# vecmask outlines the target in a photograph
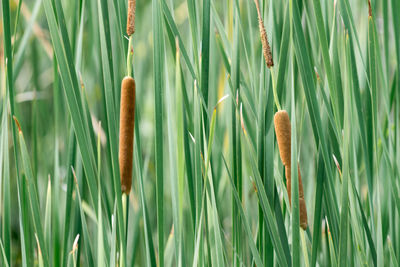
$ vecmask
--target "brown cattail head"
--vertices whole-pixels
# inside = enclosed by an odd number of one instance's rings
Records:
[[[263,22],[261,18],[259,18],[259,27],[262,45],[263,53],[267,67],[270,68],[273,66],[274,66],[273,60],[270,47],[267,36],[266,30],[265,30]]]
[[[301,176],[299,165],[298,166],[298,170],[299,200],[300,220],[300,225],[303,230],[306,230],[307,228],[308,221],[307,216],[306,204],[305,203],[304,194]],[[290,206],[291,204],[291,167],[289,166],[290,167],[285,167],[285,174],[287,182],[287,189],[289,200]]]
[[[131,77],[128,76],[123,79],[121,86],[120,120],[119,147],[119,159],[121,182],[121,191],[128,195],[131,189],[132,179],[133,148],[134,140],[134,124],[135,102],[135,80]]]
[[[258,0],[254,0],[256,7],[258,16],[259,28],[262,45],[263,53],[267,67],[270,68],[274,65],[270,47],[268,40],[267,34],[265,29],[263,21],[261,17],[261,14]]]
[[[128,0],[128,8],[127,25],[127,32],[128,36],[131,36],[135,31],[135,16],[136,4],[136,0]]]
[[[276,136],[281,159],[283,163],[286,167],[290,167],[291,161],[291,127],[290,120],[288,114],[285,110],[279,110],[274,116],[274,123]]]

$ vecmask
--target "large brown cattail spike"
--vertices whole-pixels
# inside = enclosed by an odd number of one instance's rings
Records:
[[[132,179],[133,148],[134,142],[134,124],[135,102],[135,80],[131,77],[128,76],[123,79],[121,86],[120,120],[119,147],[119,163],[120,167],[121,187],[121,191],[128,195],[131,189]]]
[[[274,116],[274,123],[280,157],[285,168],[285,173],[287,185],[287,190],[289,198],[290,206],[291,204],[291,126],[289,117],[288,113],[284,110],[279,110]],[[307,213],[301,176],[299,165],[298,164],[299,198],[300,220],[300,225],[305,231],[307,227]]]
[[[136,4],[136,0],[128,0],[128,8],[127,25],[127,32],[128,36],[131,36],[135,31],[135,18]]]

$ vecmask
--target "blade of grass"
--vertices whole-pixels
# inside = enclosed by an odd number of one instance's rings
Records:
[[[254,157],[256,154],[253,147],[250,142],[245,132],[244,132],[243,136],[245,141],[246,147],[251,151],[247,151],[248,157],[250,158],[252,169],[254,176],[256,184],[257,190],[257,194],[263,210],[264,219],[268,227],[267,227],[270,233],[274,247],[275,252],[277,253],[277,257],[279,262],[282,266],[286,266],[291,263],[290,256],[288,260],[283,250],[282,241],[278,234],[278,228],[277,223],[274,219],[274,215],[273,215],[271,207],[267,198],[265,190],[259,173],[257,167],[256,160]]]
[[[339,266],[347,266],[348,260],[347,254],[348,252],[347,244],[348,242],[349,208],[349,204],[348,187],[350,176],[350,153],[352,130],[351,131],[352,107],[352,98],[350,88],[350,80],[348,86],[344,86],[347,90],[345,95],[349,96],[347,100],[344,104],[344,114],[346,114],[344,118],[344,133],[342,153],[343,155],[343,176],[341,198],[340,232],[339,255]],[[346,47],[348,47],[349,39],[347,34],[346,37]],[[349,63],[345,67],[349,68]],[[349,62],[349,59],[346,61]]]
[[[66,96],[69,112],[76,135],[77,142],[82,156],[83,165],[86,173],[87,173],[86,177],[89,185],[89,190],[93,203],[97,203],[97,189],[95,181],[96,173],[94,162],[93,148],[89,145],[91,141],[88,142],[88,127],[86,123],[83,123],[83,110],[79,95],[79,88],[76,76],[75,69],[72,64],[72,57],[67,56],[71,54],[69,47],[69,41],[67,40],[65,25],[62,23],[59,24],[64,25],[63,36],[59,31],[55,13],[55,9],[51,0],[45,0],[44,3],[46,16],[47,18],[54,49],[59,66],[61,79],[62,79],[64,92]],[[59,17],[62,10],[59,10],[58,15]],[[97,207],[95,204],[95,208],[97,211]]]
[[[205,101],[206,105],[208,104],[209,69],[210,65],[209,66],[210,56],[210,0],[204,0],[203,3],[202,31],[201,52],[201,80],[200,84],[202,95]]]
[[[319,150],[318,157],[317,179],[316,192],[315,201],[314,216],[313,231],[312,248],[312,252],[311,265],[312,267],[316,266],[317,260],[317,254],[321,237],[321,233],[322,211],[322,205],[324,174],[324,169],[322,155]]]
[[[7,110],[7,98],[5,98],[3,102],[4,103],[3,108],[0,138],[0,142],[2,148],[0,152],[1,156],[0,165],[2,165],[0,175],[2,175],[2,206],[3,214],[1,222],[2,222],[2,239],[4,243],[4,254],[6,258],[6,262],[3,264],[12,264],[11,259],[11,249],[12,245],[11,240],[11,220],[10,185],[10,175],[8,141],[8,133]]]
[[[252,235],[250,226],[244,211],[238,194],[235,188],[234,183],[230,174],[227,163],[226,162],[224,156],[223,159],[227,173],[228,173],[229,180],[231,185],[233,195],[240,214],[240,218],[242,219],[243,225],[248,238],[251,251],[254,258],[254,260],[257,266],[264,266],[261,259],[260,255],[258,252]]]
[[[163,81],[164,65],[163,54],[164,48],[163,39],[161,38],[163,25],[161,18],[161,9],[159,0],[152,0],[153,31],[154,48],[153,53],[153,63],[155,95],[155,154],[156,170],[157,220],[158,250],[158,263],[159,267],[164,267],[164,207],[163,203],[164,187],[164,176],[163,171],[164,169],[163,158],[163,98],[164,94],[163,89]]]
[[[294,134],[291,134],[291,181],[292,179],[291,198],[292,200],[291,205],[292,217],[291,215],[292,250],[292,262],[293,266],[300,266],[300,218],[299,195],[299,188],[298,165],[297,151],[296,124],[297,119],[296,114],[295,98],[294,89],[294,74],[293,65],[292,63],[291,75],[292,73],[291,80],[291,132]],[[294,59],[293,53],[292,51],[290,57]]]
[[[145,240],[146,260],[146,266],[156,267],[156,258],[153,245],[153,241],[151,233],[151,224],[149,220],[148,208],[147,208],[145,191],[144,189],[142,169],[143,164],[141,156],[142,155],[141,146],[141,141],[139,127],[141,119],[140,120],[139,104],[135,104],[135,137],[134,152],[135,166],[135,170],[137,170],[137,176],[139,187],[139,194],[142,211],[144,231]]]
[[[68,248],[67,246],[68,242],[68,238],[70,231],[71,219],[70,221],[72,210],[72,199],[73,187],[74,183],[73,181],[72,172],[68,172],[66,177],[67,185],[67,189],[65,201],[65,214],[64,216],[65,220],[62,245],[63,243],[62,267],[66,266],[68,257]],[[72,127],[69,136],[68,157],[67,166],[72,166],[75,160],[76,148],[76,142],[74,134]]]
[[[166,2],[162,0],[162,9],[166,20],[174,35],[178,39],[179,43],[179,48],[182,54],[184,60],[186,64],[193,79],[197,79],[193,67],[186,50],[183,41],[173,18]]]
[[[19,129],[19,141],[21,157],[25,174],[27,179],[28,187],[29,198],[31,210],[31,215],[33,220],[34,226],[40,248],[42,252],[44,266],[50,266],[49,259],[44,237],[43,230],[40,213],[40,205],[38,196],[38,192],[35,184],[28,153],[27,149],[21,129]],[[16,123],[18,123],[15,117]]]
[[[2,257],[2,261],[5,267],[9,267],[9,265],[5,250],[3,244],[3,243],[0,239],[0,245]]]
[[[83,205],[79,188],[78,180],[73,167],[71,167],[71,171],[72,171],[75,182],[76,188],[77,201],[79,205],[79,210],[81,222],[81,226],[82,226],[85,250],[86,259],[89,266],[94,266],[94,262],[92,254],[92,250],[91,245],[90,238],[86,221],[85,214],[83,209]]]

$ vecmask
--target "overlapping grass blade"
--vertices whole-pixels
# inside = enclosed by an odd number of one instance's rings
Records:
[[[157,215],[158,252],[159,266],[164,267],[164,203],[163,199],[164,195],[164,170],[163,127],[163,114],[164,78],[164,58],[163,54],[164,50],[164,45],[162,37],[161,39],[162,34],[163,24],[161,18],[161,5],[159,0],[152,0],[153,31],[154,46],[153,53],[153,68],[155,95],[154,93],[155,101],[155,145],[156,167]]]
[[[35,233],[36,231],[39,246],[43,256],[43,260],[44,266],[50,266],[47,248],[45,241],[42,222],[41,218],[40,205],[37,188],[35,184],[30,162],[29,156],[23,135],[21,130],[19,130],[19,143],[22,162],[28,188],[27,188],[29,195],[29,199],[31,210],[31,214],[34,225]]]
[[[44,2],[45,10],[55,53],[59,67],[61,79],[63,83],[63,87],[67,102],[69,111],[76,136],[77,141],[82,157],[83,165],[86,173],[86,177],[89,185],[89,189],[92,200],[93,203],[97,203],[97,189],[95,180],[96,178],[96,169],[94,163],[94,158],[93,149],[90,145],[91,142],[87,133],[89,133],[88,126],[84,121],[83,117],[84,115],[82,105],[80,101],[80,96],[78,82],[76,75],[75,68],[73,67],[71,54],[68,37],[66,31],[63,19],[59,19],[61,27],[63,30],[60,32],[56,18],[55,9],[51,0],[45,0]],[[60,6],[56,15],[60,16],[63,13]],[[94,207],[97,211],[97,206]]]

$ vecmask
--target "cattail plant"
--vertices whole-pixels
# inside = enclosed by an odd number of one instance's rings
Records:
[[[135,30],[135,18],[136,4],[136,0],[128,0],[128,6],[127,25],[127,29],[126,29],[128,36],[130,36],[134,34]]]
[[[121,191],[128,196],[131,189],[132,179],[133,148],[134,136],[134,124],[135,102],[135,81],[132,77],[128,76],[123,79],[121,86],[120,120],[119,147],[119,159],[121,182]]]
[[[282,162],[285,167],[285,173],[287,184],[287,188],[289,199],[291,205],[291,127],[290,120],[288,114],[285,110],[279,110],[274,116],[274,123],[280,156]],[[300,169],[298,165],[299,196],[300,218],[300,226],[305,230],[307,227],[307,212],[304,197],[303,187],[301,178]]]

